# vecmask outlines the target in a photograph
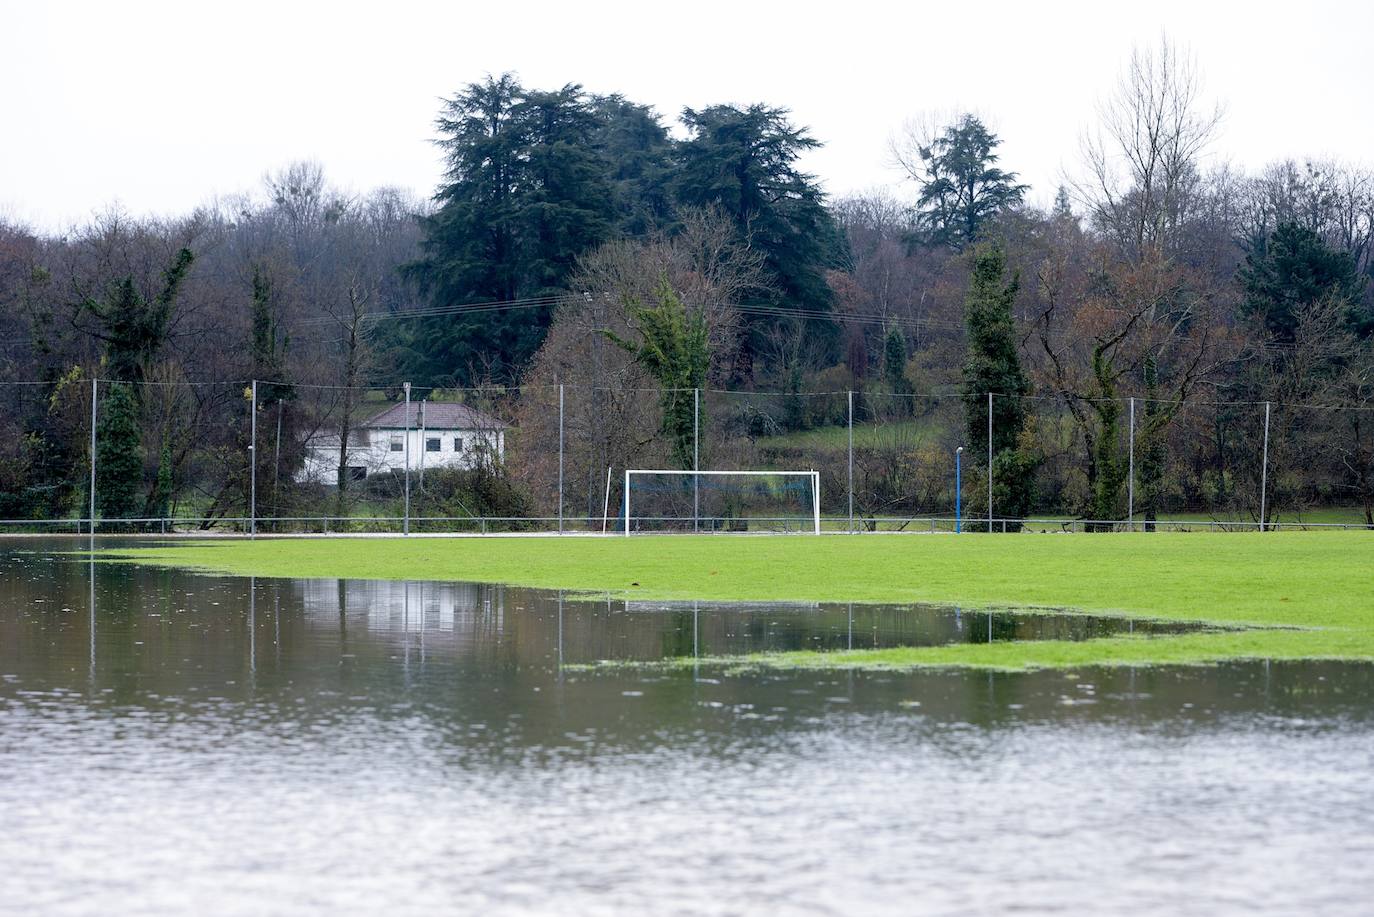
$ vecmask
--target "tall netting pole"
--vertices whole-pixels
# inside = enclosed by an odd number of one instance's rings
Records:
[[[408,536],[410,529],[410,454],[411,450],[410,441],[410,403],[411,383],[406,381],[403,385],[404,397],[404,502],[403,535]]]
[[[251,381],[250,430],[250,440],[248,451],[250,462],[250,488],[249,529],[250,539],[255,538],[256,530],[256,490],[257,464],[256,453],[257,431],[257,394],[258,388],[257,379]]]
[[[91,413],[90,436],[89,479],[89,532],[93,537],[95,533],[96,519],[96,469],[98,381],[95,377],[91,379]]]
[[[1265,405],[1261,477],[1260,508],[1259,528],[1262,533],[1266,530],[1266,515],[1267,475],[1271,403],[1266,400]]]
[[[1131,397],[1129,401],[1128,454],[1128,531],[1133,531],[1133,515],[1135,476],[1134,450],[1135,446],[1135,398]]]
[[[564,527],[564,385],[559,383],[559,422],[558,426],[559,440],[558,479],[558,531],[562,535]]]
[[[853,440],[853,390],[848,390],[848,400],[847,428],[848,440],[847,453],[848,471],[848,531],[852,534],[854,530],[854,463]]]
[[[693,507],[694,533],[699,531],[699,424],[700,388],[694,388],[694,409],[693,446],[694,450],[693,459]]]
[[[987,418],[988,432],[988,459],[987,464],[988,486],[988,530],[989,534],[993,533],[993,522],[994,518],[993,503],[993,393],[988,392],[988,414]]]

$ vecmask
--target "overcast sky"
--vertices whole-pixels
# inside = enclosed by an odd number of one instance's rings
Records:
[[[1033,201],[1048,202],[1064,171],[1076,168],[1078,140],[1134,45],[1156,43],[1162,31],[1197,55],[1209,95],[1226,103],[1227,116],[1213,154],[1249,168],[1282,156],[1331,155],[1374,163],[1374,2],[1353,2],[941,3],[633,3],[291,2],[35,2],[0,0],[0,213],[53,230],[117,202],[134,214],[183,212],[214,197],[259,187],[262,174],[295,159],[317,158],[334,182],[357,191],[387,183],[431,194],[440,170],[431,127],[441,97],[486,74],[514,70],[529,87],[552,88],[574,81],[597,93],[620,92],[673,118],[685,106],[761,102],[789,108],[826,145],[804,161],[833,195],[896,183],[887,143],[905,119],[931,110],[970,109],[987,114],[1004,140],[1003,161],[1033,186]]]

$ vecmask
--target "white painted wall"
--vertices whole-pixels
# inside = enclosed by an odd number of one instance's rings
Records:
[[[485,449],[494,451],[497,462],[504,459],[504,430],[490,430],[412,429],[409,434],[410,444],[410,470],[416,474],[421,468],[474,467]],[[367,476],[389,471],[403,472],[406,466],[405,431],[401,428],[366,428],[358,431],[358,439],[349,448],[348,465],[366,469]],[[336,485],[340,441],[336,435],[316,438],[307,444],[304,464],[296,476],[296,482]],[[427,451],[426,440],[439,439],[439,451]],[[461,440],[462,449],[455,449],[455,439]],[[400,446],[393,450],[393,441]]]

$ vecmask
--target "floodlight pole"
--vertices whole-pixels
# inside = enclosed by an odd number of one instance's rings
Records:
[[[1134,492],[1135,484],[1135,460],[1134,452],[1135,444],[1135,398],[1131,397],[1129,403],[1129,430],[1128,451],[1129,459],[1128,464],[1129,468],[1128,475],[1128,531],[1134,531],[1133,522]]]
[[[1267,473],[1270,420],[1270,414],[1271,404],[1267,400],[1265,406],[1261,483],[1260,506],[1260,518],[1259,523],[1261,532],[1266,531],[1266,518]]]
[[[961,445],[956,451],[956,534],[960,534],[962,529],[961,502],[961,460],[964,449]]]
[[[411,383],[406,381],[403,385],[404,397],[404,502],[403,535],[408,536],[410,528],[410,403]]]
[[[91,415],[89,477],[89,526],[91,535],[95,535],[96,515],[96,461],[97,439],[97,407],[98,381],[95,377],[91,379]]]
[[[853,390],[848,390],[848,413],[847,417],[848,441],[848,528],[851,535],[854,531],[854,495],[853,460]]]
[[[699,473],[699,415],[699,404],[700,388],[694,388],[693,446],[694,450],[693,458],[694,516],[694,533],[699,532]]]
[[[250,506],[249,529],[250,540],[256,537],[256,488],[257,466],[256,452],[257,410],[257,380],[253,379],[251,383],[250,430],[250,443],[248,448],[250,463]]]
[[[561,535],[564,529],[564,398],[564,385],[560,382],[559,387],[559,450],[558,473],[558,530]]]

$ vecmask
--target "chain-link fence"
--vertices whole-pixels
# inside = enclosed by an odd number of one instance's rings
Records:
[[[138,533],[431,533],[680,531],[806,531],[851,532],[1214,530],[1374,527],[1374,411],[1368,407],[1198,400],[1182,404],[1149,400],[876,391],[786,392],[633,389],[563,385],[445,389],[407,385],[340,387],[246,381],[204,383],[96,380],[75,375],[49,381],[0,384],[0,531]],[[627,492],[627,470],[659,472],[640,476]]]

